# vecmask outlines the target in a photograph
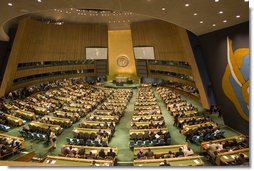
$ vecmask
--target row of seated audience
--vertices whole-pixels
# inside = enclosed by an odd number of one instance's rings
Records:
[[[9,136],[2,134],[0,134],[0,159],[1,159],[10,155],[17,151],[21,150],[22,146],[21,145],[22,142],[19,140],[12,137],[11,139]]]
[[[91,150],[88,150],[91,152],[86,152],[86,147],[82,148],[76,149],[78,148],[74,148],[71,146],[63,146],[61,150],[61,154],[66,157],[84,158],[87,159],[96,159],[100,160],[111,159],[115,159],[116,155],[116,153],[112,150],[114,149],[109,149],[109,151],[106,151],[102,148],[100,149],[98,153]],[[97,151],[96,149],[95,151]]]
[[[185,146],[183,146],[179,148],[177,152],[173,152],[170,150],[169,149],[168,153],[161,155],[155,155],[153,151],[149,147],[148,149],[145,153],[144,150],[142,147],[140,150],[137,154],[136,158],[139,159],[148,159],[165,158],[170,158],[183,157],[190,156],[194,155],[194,154],[193,150],[189,147]]]
[[[141,86],[138,90],[138,94],[134,108],[134,111],[132,119],[130,134],[131,144],[133,140],[134,142],[134,146],[140,146],[159,145],[163,145],[171,143],[169,141],[171,137],[169,132],[166,128],[164,119],[161,113],[160,107],[158,105],[154,94],[152,88],[152,86]],[[148,107],[142,104],[148,102],[156,102],[153,104]]]
[[[77,121],[81,118],[85,116],[94,109],[108,97],[112,92],[112,90],[99,87],[95,87],[87,84],[83,82],[74,82],[70,80],[66,80],[61,82],[61,86],[50,89],[45,92],[40,92],[27,97],[23,100],[18,99],[14,100],[5,101],[3,105],[5,112],[12,116],[23,117],[27,118],[32,117],[31,121],[32,119],[37,121],[32,123],[32,122],[28,124],[28,127],[25,127],[20,131],[21,135],[27,138],[35,138],[41,140],[45,140],[42,134],[42,138],[40,138],[41,133],[48,138],[46,138],[48,144],[51,144],[55,149],[56,143],[56,135],[59,135],[59,131],[58,134],[55,129],[60,126],[60,129],[70,127],[73,123]]]
[[[198,144],[203,141],[208,141],[214,139],[219,139],[224,137],[222,132],[219,127],[217,123],[215,123],[212,119],[196,112],[198,111],[196,107],[182,99],[179,94],[177,94],[171,90],[167,88],[163,87],[157,87],[157,91],[158,93],[162,98],[168,109],[174,117],[174,126],[176,126],[180,128],[182,133],[186,136],[186,141],[189,141],[193,143],[198,143]]]
[[[116,89],[118,90],[113,90],[112,94],[92,113],[88,115],[84,121],[78,126],[82,128],[82,132],[78,132],[78,133],[75,138],[82,139],[86,142],[90,143],[85,145],[91,145],[90,141],[91,142],[93,142],[92,145],[101,146],[107,146],[107,145],[113,136],[115,129],[116,124],[117,124],[123,115],[129,101],[132,96],[132,90],[128,89]],[[105,120],[108,116],[110,120]],[[110,132],[105,131],[110,129]]]
[[[219,153],[222,154],[228,152],[239,151],[249,148],[249,137],[243,135],[235,137],[222,139],[218,141],[214,142],[205,142],[201,144],[202,146],[207,152],[213,162],[215,162],[217,157]],[[248,161],[243,153],[240,152],[237,157],[236,156],[234,161],[232,161],[224,163],[226,165],[240,165],[244,164]]]

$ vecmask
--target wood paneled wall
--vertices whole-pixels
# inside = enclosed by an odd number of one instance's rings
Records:
[[[131,24],[131,28],[133,40],[133,45],[136,46],[154,46],[155,58],[158,60],[168,60],[183,61],[187,61],[185,58],[185,52],[181,42],[181,39],[179,37],[179,27],[173,24],[158,20],[152,20],[148,21],[145,21],[133,23]]]
[[[145,21],[133,23],[131,25],[132,36],[133,42],[133,46],[154,46],[155,58],[157,60],[180,61],[188,62],[191,66],[191,70],[195,83],[195,87],[197,87],[200,93],[201,102],[204,108],[209,108],[209,104],[207,98],[204,88],[196,62],[190,44],[188,36],[186,30],[173,24],[169,23],[159,20],[152,20],[148,21]],[[180,82],[181,79],[175,80],[176,82]],[[154,67],[149,65],[148,65],[148,68]],[[167,80],[172,80],[172,78],[167,78]],[[178,73],[183,73],[186,71],[182,71]],[[153,75],[155,76],[158,78],[158,75]],[[162,78],[161,74],[159,78]],[[152,75],[148,76],[152,77]],[[162,76],[166,79],[166,77]]]
[[[0,97],[12,90],[13,82],[14,79],[30,75],[34,75],[42,73],[53,72],[65,70],[69,69],[72,70],[77,70],[82,68],[86,69],[86,64],[84,64],[84,67],[79,65],[71,66],[63,65],[65,66],[57,66],[47,67],[35,69],[29,69],[21,71],[17,71],[18,63],[49,61],[78,60],[86,60],[85,51],[86,47],[108,47],[108,29],[106,24],[73,24],[75,23],[59,25],[48,24],[33,20],[29,19],[24,19],[20,21],[7,66],[5,72],[0,90]],[[95,67],[92,63],[90,67]],[[29,84],[22,84],[27,86]],[[34,82],[32,81],[30,85]]]

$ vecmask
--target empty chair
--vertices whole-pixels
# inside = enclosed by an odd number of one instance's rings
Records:
[[[71,145],[72,143],[73,145],[73,143],[72,139],[67,137],[66,139],[69,145],[70,144]]]
[[[98,147],[102,145],[99,141],[95,140],[94,143],[94,145]]]
[[[93,146],[94,145],[92,140],[90,139],[89,138],[86,142],[86,145],[89,146]]]
[[[129,144],[131,149],[132,148],[133,148],[135,144],[134,140],[130,140]]]
[[[36,133],[31,133],[31,138],[36,139],[37,138]]]
[[[35,134],[35,139],[40,140],[41,140],[40,134],[36,133]]]
[[[157,141],[158,140],[154,139],[151,144],[152,146],[156,146],[157,145]]]
[[[136,144],[136,146],[142,146],[143,145],[143,141],[142,140],[138,140]]]
[[[75,138],[73,138],[73,143],[76,145],[80,144],[79,143],[79,139]]]
[[[150,146],[150,141],[149,140],[145,140],[144,143],[145,146]]]
[[[81,145],[85,145],[85,143],[84,139],[79,139],[79,144]]]
[[[172,144],[171,143],[171,138],[167,138],[166,143],[168,145]]]
[[[165,145],[165,140],[164,139],[160,139],[159,141],[159,145]]]
[[[101,144],[103,147],[107,147],[108,145],[106,141],[102,141]]]

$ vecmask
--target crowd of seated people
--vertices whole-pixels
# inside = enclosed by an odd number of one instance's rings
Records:
[[[91,149],[86,149],[86,147],[79,146],[82,148],[77,148],[70,146],[63,146],[61,150],[61,155],[65,156],[66,157],[82,158],[89,159],[95,159],[102,160],[111,159],[115,159],[117,155],[116,155],[115,151],[111,148],[107,150],[107,151],[102,148],[96,147],[99,149],[89,150]]]
[[[174,126],[178,126],[181,130],[180,132],[186,136],[186,141],[190,141],[190,142],[199,144],[200,142],[205,141],[216,139],[224,138],[223,131],[221,131],[217,123],[216,123],[211,119],[198,112],[198,110],[196,107],[182,99],[180,95],[165,87],[157,87],[157,91],[158,93],[162,98],[168,109],[174,117]]]
[[[199,92],[197,88],[192,87],[192,86],[180,83],[174,82],[170,83],[168,83],[165,85],[164,86],[170,87],[174,89],[178,89],[185,92],[189,93],[195,96],[199,96]]]
[[[61,86],[54,86],[49,89],[47,88],[40,92],[36,91],[37,93],[31,95],[22,100],[18,99],[11,98],[3,102],[3,108],[4,112],[11,116],[23,119],[29,121],[35,120],[27,124],[29,126],[20,131],[21,135],[27,138],[31,138],[40,140],[49,142],[57,138],[50,138],[50,134],[56,134],[53,137],[60,134],[63,128],[69,127],[75,122],[86,115],[93,110],[107,98],[113,91],[107,88],[98,87],[92,86],[82,81],[74,81],[71,79],[68,80],[66,79],[57,83]]]
[[[249,148],[249,138],[243,135],[242,135],[234,137],[222,139],[214,141],[208,142],[210,141],[202,143],[201,145],[206,151],[210,157],[210,158],[214,163],[219,153],[222,154],[228,152],[239,151],[244,150]],[[234,161],[225,163],[227,165],[240,165],[244,163],[238,163],[238,161]],[[239,152],[239,156],[240,154],[242,152]],[[247,162],[247,160],[244,161]]]
[[[116,124],[117,124],[123,115],[129,101],[132,96],[132,90],[128,89],[116,89],[118,90],[113,90],[112,94],[92,113],[88,115],[83,122],[79,124],[79,129],[75,129],[77,130],[76,138],[81,139],[83,139],[82,142],[87,145],[103,146],[107,146],[107,145],[111,139],[114,133]]]
[[[22,149],[22,142],[18,139],[20,138],[15,139],[14,137],[10,137],[7,135],[1,134],[0,137],[0,159],[1,159],[10,155]]]
[[[168,158],[172,158],[183,157],[193,156],[194,154],[193,150],[190,147],[186,146],[180,146],[177,151],[172,151],[176,147],[166,146],[162,146],[164,147],[158,150],[161,150],[157,152],[155,151],[159,149],[153,149],[152,147],[148,147],[148,149],[146,149],[146,153],[144,149],[145,148],[141,148],[136,155],[135,159],[143,159],[141,160],[148,159],[160,159],[164,158],[164,159]],[[169,151],[165,153],[161,152],[164,150],[166,150],[169,149]]]
[[[198,116],[188,117],[182,118],[178,116],[180,115],[176,115],[175,118],[175,126],[176,126],[181,129],[183,129],[185,126],[192,125],[200,124],[212,121],[212,119],[208,116]]]
[[[170,144],[170,134],[165,125],[165,122],[163,117],[161,113],[160,107],[158,105],[154,94],[151,86],[141,86],[138,90],[138,95],[134,108],[134,113],[133,113],[131,126],[130,133],[131,140],[130,145],[131,148],[135,146],[146,146],[161,145]],[[142,104],[144,104],[148,102],[152,102],[155,104],[148,106]]]

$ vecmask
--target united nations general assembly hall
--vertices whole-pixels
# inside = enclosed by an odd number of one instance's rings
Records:
[[[51,167],[55,166],[112,167],[131,167],[165,167],[228,168],[249,167],[250,149],[249,145],[250,95],[250,34],[249,17],[250,9],[248,0],[75,0],[1,0],[0,5],[0,166],[22,166]]]

